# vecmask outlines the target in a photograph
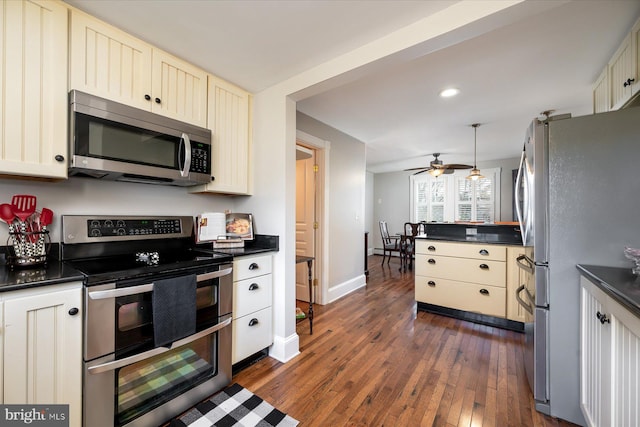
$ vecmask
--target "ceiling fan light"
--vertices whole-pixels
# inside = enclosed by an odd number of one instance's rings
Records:
[[[475,167],[474,167],[466,178],[466,179],[475,180],[473,181],[484,178],[484,177],[485,176],[481,175],[480,170]]]
[[[445,89],[440,92],[440,97],[445,98],[447,98],[455,96],[460,93],[459,89],[455,88],[449,88]]]
[[[430,175],[434,177],[437,177],[443,174],[444,170],[444,169],[437,168],[435,169],[431,169],[429,172]]]

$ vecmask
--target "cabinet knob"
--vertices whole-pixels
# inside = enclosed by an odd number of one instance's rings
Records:
[[[254,326],[258,324],[259,324],[259,322],[257,318],[252,318],[249,322],[248,326]]]
[[[155,103],[157,104],[161,104],[161,99],[159,98],[155,98]]]
[[[490,267],[486,264],[480,264],[479,267],[481,269],[488,270],[489,268]]]
[[[434,251],[437,249],[433,246],[428,246],[427,250],[428,249],[430,251]]]
[[[484,289],[480,289],[479,293],[483,295],[488,295],[490,294],[488,290],[483,288]]]
[[[628,79],[624,82],[623,87],[631,86],[634,83],[635,79],[631,78]]]
[[[427,282],[428,286],[433,287],[437,286],[436,285],[435,281],[431,281],[431,280]]]
[[[606,316],[607,315],[599,312],[599,310],[596,314],[597,319],[602,323],[600,324],[610,323],[610,319]]]
[[[427,262],[430,264],[436,264],[436,261],[435,260],[431,258],[430,260],[429,258]]]
[[[65,157],[63,155],[59,155],[59,154],[55,156],[54,159],[59,162],[63,162],[65,159]]]
[[[485,249],[481,249],[479,252],[480,255],[487,256],[489,255],[489,252]]]
[[[257,283],[253,283],[249,286],[248,290],[251,291],[259,289],[259,285]]]
[[[145,100],[149,101],[151,100],[151,96],[147,94],[144,95]]]
[[[68,311],[69,315],[74,316],[78,314],[79,313],[79,309],[75,307],[72,308]]]
[[[259,268],[259,265],[258,264],[254,262],[255,263],[251,263],[248,268],[250,270],[254,270]]]

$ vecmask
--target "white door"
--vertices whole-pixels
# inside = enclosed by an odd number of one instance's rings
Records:
[[[314,226],[315,220],[315,151],[301,146],[297,146],[296,177],[296,255],[301,256],[314,256],[315,240]],[[309,276],[307,263],[296,264],[296,299],[309,302]]]

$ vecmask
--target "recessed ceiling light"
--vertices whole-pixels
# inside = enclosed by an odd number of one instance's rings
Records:
[[[455,88],[449,88],[445,89],[440,92],[440,96],[444,98],[452,97],[458,94],[459,92],[459,90]]]

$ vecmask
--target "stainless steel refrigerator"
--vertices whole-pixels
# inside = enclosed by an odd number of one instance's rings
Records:
[[[528,291],[532,316],[525,326],[525,366],[538,411],[582,425],[585,421],[580,410],[580,326],[580,290],[577,263],[631,268],[631,263],[623,255],[624,246],[640,247],[640,108],[636,107],[613,112],[570,118],[534,120],[526,132],[524,148],[515,188],[515,198],[525,246],[533,246],[534,286]]]

